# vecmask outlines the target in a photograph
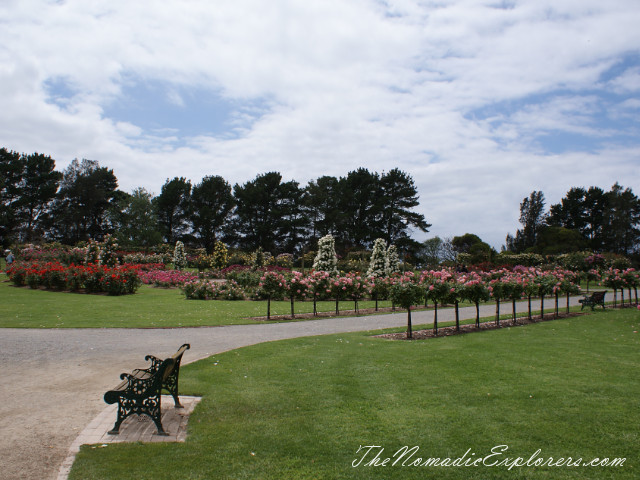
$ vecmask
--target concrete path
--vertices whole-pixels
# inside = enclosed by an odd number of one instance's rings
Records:
[[[187,363],[229,350],[258,343],[298,337],[369,330],[406,325],[406,311],[395,314],[326,319],[287,323],[199,328],[154,329],[0,329],[0,364],[2,368],[2,381],[0,385],[0,470],[2,478],[36,480],[56,479],[59,470],[77,436],[105,407],[102,396],[118,379],[120,373],[136,367],[145,367],[144,356],[150,353],[160,357],[172,355],[182,343],[191,343],[191,349],[185,353],[183,362]],[[433,310],[413,312],[413,325],[428,324],[433,321]],[[453,309],[438,311],[439,322],[454,320]],[[461,319],[475,318],[475,307],[460,309]],[[481,317],[495,315],[495,305],[481,307]],[[519,302],[518,311],[527,311],[526,302]],[[511,304],[503,304],[502,313],[510,312]],[[546,299],[545,308],[552,308],[553,300]],[[540,306],[537,300],[533,305],[534,310]],[[577,296],[571,304],[577,304]]]

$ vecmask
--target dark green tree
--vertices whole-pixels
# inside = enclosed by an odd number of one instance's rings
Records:
[[[117,190],[118,183],[113,171],[105,167],[101,167],[97,161],[83,159],[80,163],[76,158],[64,171],[58,194],[53,209],[55,221],[53,225],[53,233],[61,241],[74,244],[82,240],[94,239],[100,240],[108,233],[112,233],[112,226],[110,222],[110,211],[123,193]]]
[[[30,242],[44,235],[44,229],[52,202],[56,195],[63,174],[55,170],[55,162],[50,156],[34,153],[22,156],[23,170],[22,178],[19,184],[20,198],[17,204],[17,213],[19,221],[20,240]]]
[[[638,214],[638,199],[629,188],[624,188],[616,183],[608,193],[598,187],[590,187],[587,191],[583,188],[572,188],[559,204],[551,206],[547,222],[551,227],[559,227],[578,232],[584,240],[582,247],[599,252],[612,252],[625,255],[630,254],[638,250],[638,240],[640,221]],[[566,245],[565,251],[574,251],[578,244],[567,237],[564,241]]]
[[[570,189],[560,203],[551,206],[546,222],[550,227],[561,227],[579,232],[586,241],[586,247],[596,251],[601,251],[604,247],[602,238],[603,230],[604,213],[607,203],[607,199],[604,191],[597,187],[591,187],[587,190],[581,187],[575,187]]]
[[[545,213],[544,208],[545,204],[544,195],[541,191],[533,191],[529,197],[525,197],[520,206],[520,222],[523,228],[516,231],[515,237],[508,235],[506,241],[508,250],[518,252],[523,252],[535,245],[538,233],[540,229],[545,223]]]
[[[384,237],[384,231],[382,219],[383,204],[380,177],[377,173],[372,173],[364,168],[360,168],[339,179],[339,205],[340,216],[337,228],[337,243],[344,248],[367,248],[371,247],[375,238]]]
[[[130,194],[124,194],[122,198],[118,201],[118,208],[114,210],[114,222],[115,234],[119,244],[123,246],[136,246],[149,247],[163,243],[163,239],[152,202],[153,196],[142,187],[136,189]]]
[[[539,232],[537,240],[532,252],[547,255],[555,255],[580,251],[586,248],[587,242],[578,230],[574,230],[562,227],[550,226],[542,226]]]
[[[476,234],[467,233],[463,235],[454,237],[451,241],[452,246],[457,254],[464,254],[468,255],[467,260],[470,264],[477,264],[491,261],[496,252],[490,245],[480,239]]]
[[[607,207],[607,196],[603,189],[591,186],[586,192],[584,205],[585,219],[585,229],[581,232],[588,241],[590,249],[594,251],[604,251],[604,245],[603,232],[605,211]]]
[[[217,240],[221,240],[234,205],[234,200],[231,187],[225,179],[219,176],[205,176],[200,183],[194,187],[191,196],[192,215],[191,219],[194,234],[204,248],[211,253]]]
[[[290,181],[280,184],[280,203],[278,209],[280,213],[279,237],[276,242],[280,251],[291,253],[297,253],[302,247],[308,237],[309,227],[310,221],[305,207],[307,203],[304,198],[305,194],[304,190],[300,188],[298,182],[294,181]]]
[[[17,229],[19,222],[17,213],[18,211],[18,203],[21,196],[20,187],[24,173],[24,163],[21,155],[17,152],[9,151],[5,148],[0,148],[0,242],[4,248],[10,244]]]
[[[301,215],[300,210],[302,202],[298,202],[303,192],[299,188],[297,182],[282,182],[282,175],[277,172],[269,172],[258,176],[253,180],[242,185],[236,184],[234,188],[234,196],[236,205],[232,227],[234,238],[229,240],[242,248],[253,250],[260,248],[273,254],[285,250],[285,245],[290,249],[295,249],[294,244],[298,241],[301,224],[297,221]]]
[[[575,187],[570,189],[562,200],[560,204],[550,205],[549,214],[546,220],[548,225],[552,226],[561,227],[572,230],[577,230],[583,235],[587,227],[586,206],[586,199],[587,191],[581,187]]]
[[[454,236],[451,242],[457,253],[469,253],[470,249],[474,244],[483,243],[479,236],[473,234],[467,233],[461,236]]]
[[[414,227],[426,233],[431,225],[426,222],[424,215],[411,211],[415,207],[419,205],[418,194],[414,181],[411,176],[397,168],[395,168],[380,177],[381,201],[382,205],[381,214],[382,228],[387,242],[401,245],[403,240],[409,238],[410,228]]]
[[[191,191],[192,187],[191,182],[183,177],[175,177],[171,180],[167,179],[161,190],[161,194],[154,198],[153,203],[163,237],[167,243],[174,244],[188,233],[190,224],[191,202]]]
[[[631,254],[637,252],[640,248],[640,201],[630,188],[624,188],[616,183],[606,195],[607,204],[604,212],[603,233],[603,239],[604,247],[607,251],[625,255]]]
[[[309,241],[313,243],[318,239],[327,235],[337,236],[337,231],[341,216],[339,207],[340,189],[339,181],[336,177],[330,176],[322,176],[315,180],[309,182],[305,188],[304,199],[304,206],[309,219]]]

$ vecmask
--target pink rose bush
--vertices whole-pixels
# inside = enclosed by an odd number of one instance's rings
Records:
[[[218,282],[214,280],[203,280],[195,279],[184,282],[180,288],[185,295],[187,299],[206,300],[245,300],[245,295],[244,291],[235,281]]]
[[[179,287],[188,282],[192,282],[198,279],[198,276],[189,272],[182,270],[151,270],[147,271],[139,271],[140,278],[143,284],[151,285],[155,287],[170,288]]]

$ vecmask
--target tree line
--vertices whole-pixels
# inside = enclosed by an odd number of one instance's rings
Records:
[[[542,191],[533,191],[529,196],[524,198],[520,206],[520,222],[522,226],[514,235],[508,234],[506,240],[506,249],[517,253],[526,252],[546,254],[566,253],[582,250],[589,250],[595,252],[610,252],[625,255],[637,254],[640,249],[640,201],[630,188],[624,188],[616,182],[608,192],[594,186],[587,188],[577,187],[571,188],[558,204],[551,205],[548,211],[545,210],[545,199]]]
[[[211,250],[218,239],[234,247],[251,250],[260,249],[274,253],[298,253],[314,248],[317,239],[328,234],[333,235],[340,252],[371,247],[377,237],[405,249],[418,248],[419,244],[411,238],[412,229],[427,231],[430,226],[423,215],[412,210],[419,205],[417,189],[411,176],[397,168],[381,174],[360,168],[343,177],[323,176],[302,186],[296,181],[284,181],[280,172],[268,172],[242,184],[232,185],[219,175],[206,176],[197,184],[183,177],[168,178],[157,196],[140,187],[129,193],[118,190],[118,181],[113,171],[93,160],[73,160],[63,172],[55,171],[55,160],[41,153],[23,154],[1,148],[0,156],[0,240],[5,247],[14,242],[58,241],[70,245],[91,239],[99,240],[112,233],[123,246],[151,247],[164,242],[173,243],[179,240],[189,245]]]

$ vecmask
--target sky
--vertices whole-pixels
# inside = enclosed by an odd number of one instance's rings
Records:
[[[233,185],[253,180],[258,174],[275,171],[303,185],[323,175],[344,176],[361,166],[380,174],[397,167],[413,177],[420,197],[419,211],[432,226],[428,233],[414,232],[416,240],[473,233],[498,249],[519,226],[519,205],[533,190],[543,191],[547,206],[559,202],[571,187],[598,186],[608,191],[615,182],[640,193],[640,0],[235,0],[231,2],[199,0],[0,0],[0,146],[17,152],[50,154],[61,171],[75,158],[95,160],[114,171],[121,190],[130,192],[140,186],[157,195],[168,178],[185,177],[197,185],[206,175],[220,175]]]

